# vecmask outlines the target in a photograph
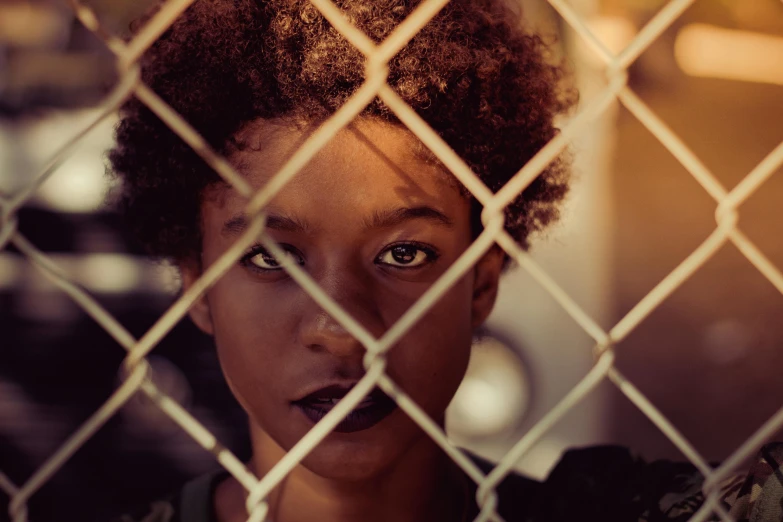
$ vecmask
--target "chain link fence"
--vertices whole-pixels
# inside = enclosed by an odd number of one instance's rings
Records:
[[[733,520],[720,505],[717,486],[783,424],[783,407],[763,424],[717,468],[712,468],[669,420],[615,367],[615,347],[724,245],[730,241],[777,290],[783,294],[783,275],[737,226],[740,206],[783,164],[783,143],[777,146],[731,190],[727,190],[673,131],[628,87],[628,68],[695,0],[670,0],[641,30],[620,54],[612,54],[589,28],[584,19],[564,0],[547,0],[560,16],[606,64],[606,86],[530,161],[500,190],[493,194],[427,124],[387,85],[388,62],[449,0],[426,0],[379,45],[354,27],[330,0],[310,0],[326,19],[365,56],[365,81],[352,97],[312,134],[258,193],[172,109],[140,81],[139,57],[193,1],[175,0],[166,3],[133,40],[127,43],[104,29],[92,10],[72,0],[72,6],[80,22],[101,38],[115,56],[120,79],[103,103],[99,117],[64,145],[27,187],[12,196],[0,198],[0,249],[11,243],[128,351],[122,366],[124,381],[106,401],[23,485],[14,484],[0,471],[0,486],[11,498],[9,513],[14,522],[27,522],[27,502],[101,426],[138,392],[148,397],[224,467],[248,491],[247,506],[250,521],[264,521],[268,508],[265,498],[310,451],[323,440],[376,385],[382,389],[478,484],[477,501],[481,509],[476,521],[499,520],[495,488],[542,436],[606,378],[615,384],[706,477],[703,486],[706,502],[690,521],[699,522],[715,515],[726,522]],[[377,95],[483,205],[482,220],[485,230],[461,256],[381,338],[375,338],[326,294],[296,263],[282,263],[283,268],[325,310],[365,347],[365,374],[355,387],[264,476],[256,477],[197,420],[153,383],[146,357],[189,309],[240,257],[256,238],[278,259],[288,259],[264,231],[264,207],[335,134],[351,122]],[[95,126],[111,114],[130,96],[136,96],[202,157],[227,182],[248,201],[245,212],[253,218],[248,230],[178,299],[140,339],[134,338],[123,326],[17,230],[17,212]],[[716,227],[703,242],[608,331],[600,327],[504,230],[503,209],[565,149],[571,139],[611,106],[617,99],[659,140],[715,201]],[[594,366],[580,382],[511,448],[490,473],[485,475],[384,371],[388,351],[495,242],[545,289],[594,341]]]

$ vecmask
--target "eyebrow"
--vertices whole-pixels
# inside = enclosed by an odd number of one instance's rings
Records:
[[[454,228],[454,222],[442,212],[426,205],[412,207],[404,207],[382,211],[377,211],[368,219],[364,220],[363,225],[366,230],[373,230],[385,228],[390,228],[411,220],[426,220],[438,225],[450,228]],[[310,233],[313,227],[308,223],[291,216],[276,214],[268,214],[266,220],[266,228],[281,231]],[[234,216],[224,223],[221,234],[225,236],[235,236],[240,234],[248,228],[248,220],[246,215],[242,213]]]
[[[311,227],[306,223],[292,217],[275,214],[269,214],[266,218],[266,223],[265,228],[281,231],[298,232],[308,232]],[[248,219],[246,214],[242,213],[234,216],[224,223],[221,234],[225,236],[235,236],[244,232],[248,227]]]
[[[369,220],[364,220],[364,225],[366,229],[373,229],[390,228],[409,220],[420,219],[428,220],[436,224],[450,228],[454,227],[453,221],[443,213],[429,206],[423,205],[414,207],[404,207],[382,211],[376,211]]]

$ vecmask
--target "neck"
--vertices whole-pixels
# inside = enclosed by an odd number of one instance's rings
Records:
[[[268,518],[269,522],[309,522],[316,519],[322,522],[460,522],[465,502],[461,471],[428,436],[422,433],[417,442],[388,469],[374,477],[359,481],[336,480],[320,477],[299,464],[269,496],[270,509]],[[286,453],[262,430],[254,426],[251,431],[254,454],[252,465],[257,476],[264,476]],[[246,520],[243,489],[237,484],[242,501],[230,503],[241,506],[234,517],[225,516],[218,505],[219,521]]]

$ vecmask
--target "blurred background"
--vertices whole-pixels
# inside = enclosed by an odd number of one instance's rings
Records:
[[[571,296],[608,330],[713,231],[715,202],[642,124],[620,105],[614,105],[571,144],[575,157],[574,187],[561,222],[534,243],[533,255]],[[728,244],[617,347],[617,366],[667,416],[708,460],[723,460],[783,404],[783,296],[732,246]],[[630,87],[674,130],[729,190],[783,140],[783,4],[778,0],[698,0],[636,62],[630,70]],[[115,389],[124,351],[91,319],[11,246],[0,252],[0,471],[20,486]],[[116,81],[113,58],[97,38],[81,26],[63,1],[0,1],[0,193],[12,195],[29,183],[54,152],[95,117],[98,105]],[[496,310],[487,323],[485,340],[476,344],[469,372],[449,411],[448,429],[457,444],[496,460],[579,381],[592,366],[592,341],[526,272],[514,269],[505,276]],[[105,151],[110,147],[116,118],[109,118],[83,139],[73,154],[19,212],[19,230],[138,337],[169,307],[178,283],[170,268],[147,261],[126,236],[116,215],[106,205]],[[192,476],[215,468],[216,460],[149,404],[135,398],[113,418],[29,501],[32,521],[103,520],[144,499],[164,495]],[[249,457],[245,418],[224,383],[209,339],[183,320],[150,356],[156,381],[241,458]],[[647,460],[685,457],[608,381],[595,390],[550,431],[517,466],[532,477],[544,478],[566,448],[594,444],[629,445]],[[544,1],[524,0],[520,6],[531,28],[557,37],[574,71],[584,107],[606,84],[602,64]],[[608,47],[620,51],[666,2],[662,0],[570,0]],[[740,227],[774,264],[783,269],[783,175],[778,171],[740,209]],[[93,0],[87,3],[111,32],[126,35],[129,22],[144,10],[149,1]],[[6,514],[7,497],[0,492],[0,521]]]

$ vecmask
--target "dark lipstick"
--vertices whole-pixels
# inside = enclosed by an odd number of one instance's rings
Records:
[[[336,427],[334,431],[342,433],[349,433],[367,429],[375,425],[387,416],[397,407],[396,403],[378,388],[374,388]],[[291,403],[296,407],[314,424],[321,420],[352,388],[344,386],[332,385],[318,390],[299,400]]]

